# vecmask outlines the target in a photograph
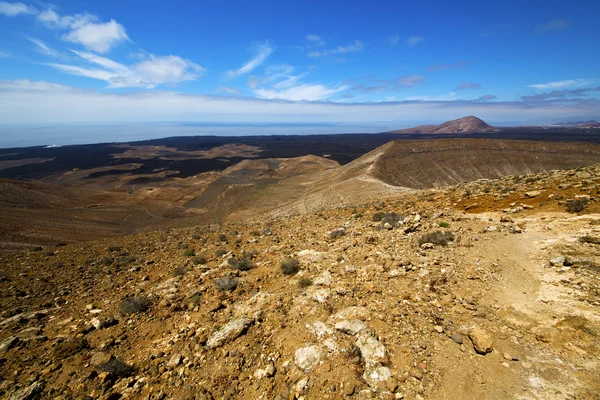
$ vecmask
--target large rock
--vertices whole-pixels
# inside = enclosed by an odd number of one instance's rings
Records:
[[[384,346],[373,336],[367,332],[362,332],[359,336],[356,342],[356,345],[360,351],[365,364],[368,366],[374,366],[386,360],[386,350]]]
[[[320,360],[321,356],[321,351],[318,347],[313,345],[297,349],[295,353],[295,363],[298,367],[306,372],[310,371]]]
[[[358,320],[343,320],[336,323],[335,326],[336,329],[347,334],[355,335],[367,329],[367,325],[363,322]]]
[[[475,351],[480,354],[486,354],[492,351],[493,347],[493,340],[491,334],[487,331],[481,328],[477,327],[469,331],[469,336],[473,344]]]
[[[374,390],[382,390],[387,389],[387,383],[388,379],[392,378],[392,374],[389,368],[384,366],[379,366],[379,367],[368,369],[364,372],[363,377],[364,381]]]
[[[42,382],[35,382],[26,388],[17,391],[12,394],[7,400],[29,400],[37,398],[41,393],[43,391],[44,385]]]
[[[225,325],[211,336],[208,340],[206,346],[207,348],[212,349],[219,347],[226,343],[235,339],[240,336],[251,326],[253,321],[247,318],[240,318],[235,320],[231,321]]]
[[[14,337],[9,337],[3,341],[0,345],[0,354],[6,353],[9,350],[13,347],[19,342],[19,338],[12,336]]]

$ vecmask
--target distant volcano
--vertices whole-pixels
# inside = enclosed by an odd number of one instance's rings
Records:
[[[390,133],[408,133],[431,134],[443,134],[466,133],[473,133],[494,131],[496,129],[482,120],[474,116],[468,116],[461,118],[445,122],[439,125],[424,125],[406,129],[390,131]]]

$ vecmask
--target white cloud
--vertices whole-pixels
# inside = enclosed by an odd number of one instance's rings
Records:
[[[235,88],[226,86],[221,86],[217,87],[216,91],[219,92],[231,94],[235,94],[240,93],[240,89]]]
[[[273,48],[265,43],[258,46],[257,49],[257,53],[254,57],[241,67],[236,70],[228,70],[227,74],[229,78],[234,78],[246,74],[250,72],[263,63],[273,52]]]
[[[8,53],[9,52],[0,51],[0,58],[12,58],[12,54]]]
[[[316,51],[312,51],[308,53],[309,57],[317,58],[324,57],[331,55],[340,55],[350,53],[360,52],[365,48],[362,42],[358,40],[355,40],[354,43],[344,46],[339,46],[336,48],[328,50]]]
[[[414,46],[422,42],[424,42],[425,39],[423,37],[415,35],[413,35],[406,40],[406,43],[410,46]]]
[[[34,8],[27,5],[19,2],[15,3],[11,3],[3,1],[0,1],[0,14],[10,17],[14,17],[21,14],[33,14],[37,11]]]
[[[411,101],[448,101],[457,100],[456,93],[454,92],[449,92],[448,94],[439,96],[411,96],[406,98],[406,100]]]
[[[127,66],[104,57],[91,53],[71,50],[84,60],[102,68],[79,67],[81,66],[55,63],[45,64],[69,74],[105,81],[109,84],[109,88],[135,87],[152,88],[161,84],[174,84],[198,79],[205,69],[199,65],[177,56],[156,56],[152,54],[144,55],[142,60],[131,66]]]
[[[582,86],[590,84],[594,82],[594,80],[588,79],[575,79],[571,80],[567,80],[548,82],[549,83],[536,84],[526,85],[529,87],[539,89],[553,89],[567,87],[578,86]]]
[[[314,45],[318,46],[322,46],[326,44],[326,43],[320,36],[313,34],[311,34],[306,36],[306,40],[310,42]]]
[[[400,36],[396,35],[393,35],[388,38],[388,39],[390,46],[394,47],[395,46],[399,43],[400,39]]]
[[[87,48],[100,53],[106,53],[113,47],[124,41],[130,40],[123,26],[112,19],[111,21],[104,23],[85,22],[78,25],[72,25],[73,30],[62,36],[63,39],[71,42],[80,44]]]
[[[319,84],[298,84],[300,85],[291,86],[281,89],[256,89],[255,93],[258,97],[266,99],[279,99],[293,101],[317,101],[327,99],[347,89],[347,86],[326,86]]]
[[[26,36],[27,39],[36,45],[36,49],[39,53],[50,56],[57,56],[58,54],[55,50],[51,48],[42,41],[42,40]]]
[[[36,124],[76,124],[146,122],[189,122],[225,120],[233,122],[286,122],[299,121],[322,122],[358,122],[392,120],[421,122],[434,116],[441,121],[472,114],[490,122],[535,120],[552,122],[564,117],[596,115],[600,112],[600,102],[586,101],[576,105],[545,103],[528,104],[518,101],[509,102],[435,101],[416,101],[369,103],[293,102],[278,100],[263,100],[234,97],[193,95],[162,91],[118,93],[106,93],[43,82],[19,81],[0,81],[0,120],[5,128],[9,123],[32,127]]]

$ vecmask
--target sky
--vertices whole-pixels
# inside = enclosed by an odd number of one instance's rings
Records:
[[[0,2],[0,136],[29,135],[41,127],[76,127],[129,124],[338,124],[400,128],[426,122],[438,122],[473,114],[495,125],[540,124],[600,117],[600,26],[597,22],[600,2],[575,0],[468,1],[296,0],[112,1],[34,1],[26,2]]]

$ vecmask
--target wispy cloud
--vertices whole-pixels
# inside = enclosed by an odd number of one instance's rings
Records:
[[[444,95],[438,96],[411,96],[406,98],[406,100],[411,101],[430,101],[428,102],[435,101],[433,102],[450,101],[457,100],[456,93],[454,92],[448,92],[450,93]]]
[[[351,87],[350,89],[364,93],[371,93],[383,91],[395,91],[408,89],[424,82],[424,76],[418,75],[412,75],[410,76],[401,76],[391,79],[369,79],[365,82]]]
[[[82,45],[84,48],[100,53],[106,53],[122,42],[130,40],[126,32],[124,27],[113,19],[107,22],[101,22],[98,17],[87,13],[71,15],[60,15],[51,8],[47,8],[41,11],[33,7],[20,3],[14,3],[0,2],[0,14],[12,17],[21,14],[34,14],[39,22],[48,28],[53,29],[58,29],[68,31],[61,36],[63,40]],[[36,43],[41,51],[46,51],[43,46]]]
[[[216,88],[216,91],[219,92],[231,94],[236,94],[240,93],[240,89],[235,88],[226,86],[220,86]]]
[[[295,73],[295,68],[289,65],[277,65],[269,67],[265,71],[265,76],[261,77],[251,77],[248,82],[248,85],[259,98],[268,99],[276,99],[292,101],[318,101],[328,99],[337,94],[346,90],[349,86],[341,84],[326,85],[318,83],[307,83],[303,81],[310,74],[306,72]]]
[[[13,57],[12,54],[9,53],[4,51],[0,51],[0,58],[11,58]]]
[[[42,41],[42,40],[27,36],[26,37],[27,39],[36,45],[36,50],[40,53],[44,55],[52,56],[56,56],[58,55],[57,51],[51,48]]]
[[[569,28],[569,21],[565,19],[560,19],[556,20],[553,20],[541,25],[536,26],[536,32],[540,33],[559,30],[564,30]]]
[[[308,53],[308,56],[314,58],[319,58],[328,56],[333,55],[342,55],[350,53],[355,53],[360,52],[364,50],[364,44],[360,41],[356,39],[353,43],[345,46],[339,46],[333,49],[328,50],[316,51],[312,51]]]
[[[156,56],[152,54],[144,55],[142,60],[130,66],[124,65],[107,58],[91,53],[72,50],[73,53],[94,66],[88,66],[82,67],[77,65],[54,63],[45,64],[66,73],[104,81],[108,83],[110,88],[138,87],[147,88],[152,88],[162,84],[175,84],[185,81],[197,80],[206,69],[190,61],[177,56]]]
[[[301,120],[315,122],[357,122],[391,120],[422,121],[434,115],[441,121],[471,114],[492,122],[499,121],[525,121],[554,122],[563,118],[571,118],[575,116],[598,115],[600,111],[600,101],[592,98],[563,103],[548,102],[500,101],[487,102],[483,101],[453,100],[441,101],[415,100],[373,103],[346,102],[317,102],[272,100],[225,96],[190,95],[171,91],[151,91],[120,93],[86,90],[44,82],[18,81],[0,81],[0,119],[2,125],[15,124],[22,126],[32,126],[36,124],[80,124],[107,121],[134,122],[213,121],[226,115],[229,121],[250,121],[277,122]],[[31,109],[37,112],[32,116]]]
[[[437,71],[451,69],[461,69],[466,67],[471,64],[471,61],[459,61],[453,64],[440,64],[429,66],[428,69],[430,71]]]
[[[457,91],[473,89],[479,89],[482,87],[481,84],[477,83],[464,83],[459,85],[453,90]]]
[[[410,37],[406,40],[406,42],[410,47],[414,46],[425,41],[425,40],[422,36],[414,35]]]
[[[487,94],[485,95],[480,97],[475,100],[476,101],[488,101],[495,100],[497,97],[495,95],[491,94]]]
[[[250,60],[237,70],[228,70],[227,74],[229,78],[234,78],[246,74],[250,72],[263,63],[272,53],[274,51],[272,47],[265,43],[257,46],[256,55]]]
[[[322,46],[326,44],[326,42],[319,36],[315,34],[310,34],[306,36],[306,40],[310,42],[313,45],[318,46]]]
[[[389,45],[392,47],[396,46],[399,42],[401,38],[397,35],[393,35],[389,37],[388,40]]]
[[[539,89],[553,89],[566,87],[573,86],[583,86],[592,84],[595,80],[579,78],[581,79],[564,80],[560,81],[556,81],[544,83],[527,85],[529,87]]]
[[[15,3],[11,3],[3,1],[0,1],[0,14],[2,14],[9,17],[13,17],[17,16],[21,14],[34,14],[36,11],[36,9],[25,4],[19,2]]]
[[[554,90],[550,92],[540,93],[533,95],[522,96],[521,99],[527,102],[536,102],[569,98],[577,98],[589,96],[589,93],[600,92],[600,87],[592,88],[567,89],[559,90]]]

